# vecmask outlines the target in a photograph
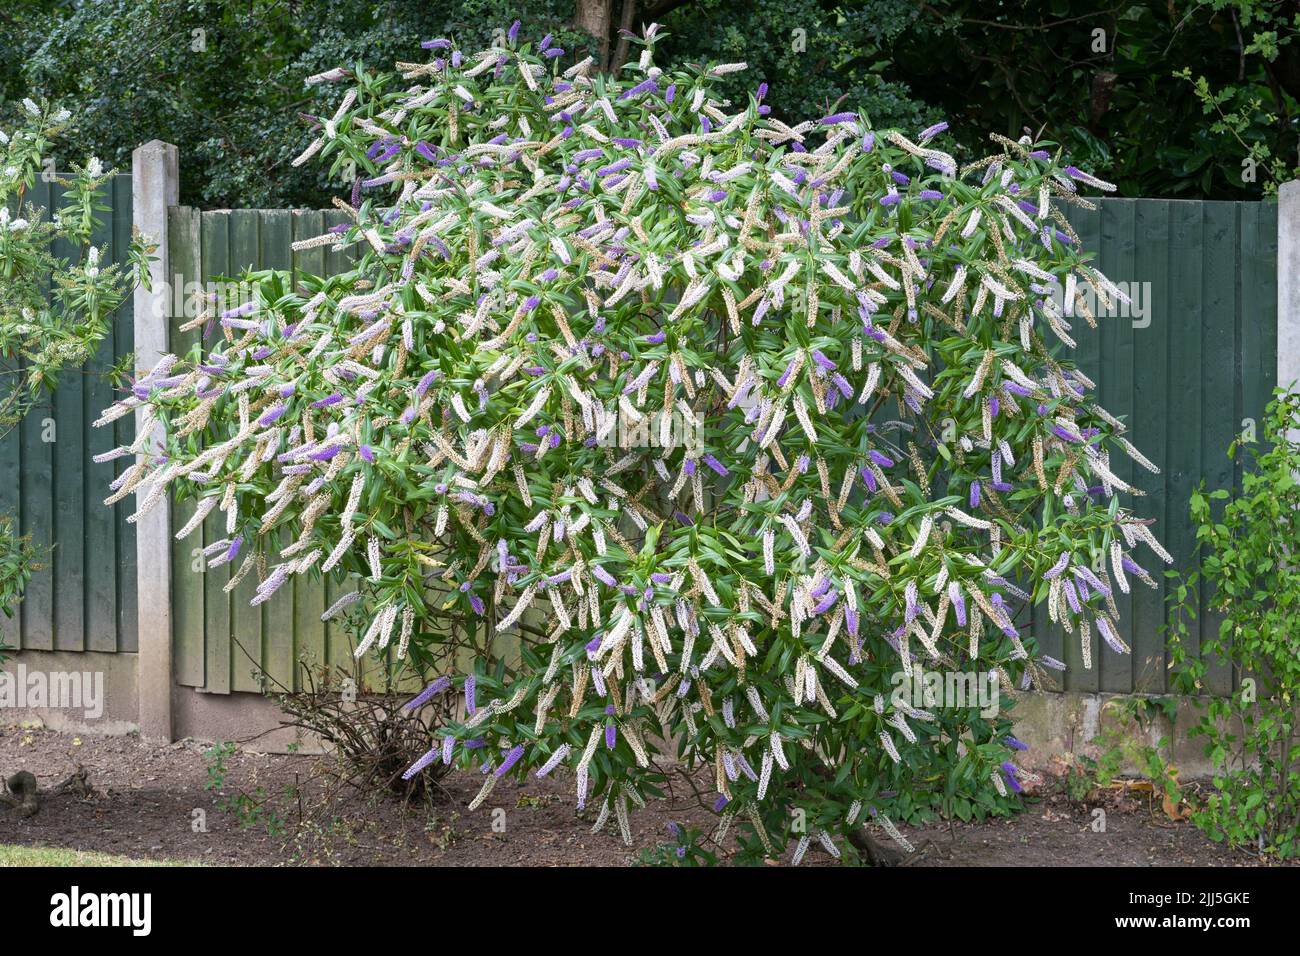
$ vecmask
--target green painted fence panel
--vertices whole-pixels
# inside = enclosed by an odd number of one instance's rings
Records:
[[[131,495],[111,508],[102,505],[113,479],[124,471],[129,458],[95,464],[92,457],[133,440],[134,422],[129,416],[101,429],[90,425],[116,398],[109,371],[131,354],[133,347],[132,305],[129,299],[112,317],[111,327],[94,358],[83,369],[65,370],[52,394],[32,409],[23,421],[0,439],[0,511],[14,517],[19,530],[43,553],[40,563],[13,618],[0,620],[0,641],[9,650],[132,652],[136,647],[134,527],[125,521],[136,505]],[[104,249],[104,261],[122,262],[130,244],[131,182],[129,174],[118,174],[107,181],[102,199],[108,209],[92,240]],[[63,186],[38,180],[25,199],[44,209],[46,218],[63,204]],[[52,251],[67,258],[75,251],[60,242]]]
[[[336,596],[336,584],[317,577],[297,577],[262,607],[249,607],[257,583],[254,571],[229,593],[224,589],[237,567],[220,566],[195,573],[202,547],[226,536],[223,516],[215,512],[206,519],[201,529],[172,547],[174,672],[178,683],[216,693],[261,690],[263,674],[270,690],[303,688],[303,677],[299,662],[310,664],[318,675],[326,666],[351,664],[351,643],[345,633],[320,621],[320,616]],[[291,247],[294,240],[317,235],[343,218],[338,211],[294,210],[240,210],[204,211],[175,207],[168,212],[173,281],[182,288],[221,293],[225,308],[237,303],[237,292],[222,283],[236,283],[245,269],[274,268],[318,275],[345,268],[349,255],[322,247],[295,254]],[[187,351],[199,340],[202,330],[179,333],[184,317],[172,319],[172,351]],[[173,526],[178,530],[193,513],[192,504],[173,509]],[[193,307],[187,304],[187,317],[194,317]]]
[[[1077,322],[1079,345],[1075,360],[1097,384],[1100,403],[1131,426],[1130,439],[1162,470],[1157,476],[1116,456],[1117,474],[1146,493],[1142,497],[1124,496],[1122,503],[1156,522],[1153,529],[1174,557],[1174,567],[1189,568],[1195,552],[1195,531],[1188,518],[1189,495],[1203,480],[1209,488],[1240,488],[1240,470],[1226,455],[1228,443],[1260,420],[1276,380],[1276,208],[1275,204],[1105,199],[1094,212],[1072,209],[1069,217],[1100,270],[1132,295],[1136,304],[1124,314],[1099,318],[1096,332]],[[1064,658],[1071,666],[1063,682],[1066,689],[1161,693],[1168,689],[1163,626],[1166,620],[1164,564],[1141,547],[1137,559],[1161,585],[1154,591],[1134,580],[1132,593],[1119,601],[1122,636],[1132,645],[1132,657],[1117,655],[1093,636],[1094,669],[1081,669],[1077,637],[1065,636]],[[1192,599],[1199,617],[1188,644],[1195,650],[1220,622],[1214,615],[1198,613],[1210,595],[1203,591]],[[1206,690],[1217,695],[1231,692],[1235,677],[1226,665],[1212,663]],[[1049,631],[1039,619],[1033,632],[1040,636]],[[1042,640],[1049,653],[1054,645],[1055,636]]]

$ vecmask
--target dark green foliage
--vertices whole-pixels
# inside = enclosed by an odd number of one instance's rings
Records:
[[[1061,142],[1074,162],[1118,182],[1120,195],[1244,199],[1270,191],[1295,168],[1300,59],[1295,4],[1279,0],[1215,0],[1098,4],[1092,0],[987,3],[980,0],[757,0],[636,3],[634,31],[648,18],[660,20],[671,34],[664,53],[677,62],[747,60],[753,76],[768,81],[775,115],[801,118],[828,113],[836,102],[864,111],[876,125],[917,129],[944,118],[961,130],[992,129],[1017,138],[1025,127]],[[574,0],[458,0],[437,3],[391,0],[30,0],[0,16],[0,126],[16,112],[20,99],[34,90],[60,102],[82,118],[78,135],[67,142],[68,155],[95,154],[124,166],[134,145],[156,137],[181,147],[182,201],[207,207],[320,206],[345,183],[330,182],[324,168],[288,166],[307,135],[302,116],[323,109],[322,90],[305,88],[302,77],[340,65],[418,59],[418,39],[450,34],[464,48],[477,48],[517,16],[535,33],[554,32],[569,62],[598,50],[598,40],[574,27]],[[611,0],[610,55],[616,55],[620,1]],[[963,140],[957,158],[982,155],[985,145]]]

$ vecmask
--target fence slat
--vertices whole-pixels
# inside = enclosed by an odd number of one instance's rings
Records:
[[[1206,329],[1203,289],[1205,212],[1201,203],[1175,202],[1172,206],[1169,253],[1171,270],[1169,293],[1174,311],[1168,342],[1169,393],[1162,409],[1169,435],[1165,463],[1167,482],[1166,520],[1163,534],[1156,532],[1174,558],[1173,568],[1184,568],[1195,548],[1194,534],[1187,519],[1187,501],[1200,478],[1204,415],[1199,396],[1203,370],[1203,341]],[[1199,592],[1190,593],[1188,603],[1198,622],[1202,620]],[[1199,655],[1200,633],[1198,624],[1190,628],[1188,646]],[[1163,573],[1165,569],[1153,558],[1152,565]]]
[[[1082,654],[1082,643],[1078,633],[1064,636],[1064,660],[1067,665],[1065,687],[1069,690],[1092,692],[1100,688],[1099,646],[1103,644],[1093,628],[1089,659]],[[1101,329],[1109,320],[1102,318],[1097,320],[1099,329],[1093,331],[1081,317],[1074,322],[1078,347],[1071,356],[1081,371],[1099,385],[1105,379],[1101,369]],[[1094,254],[1093,265],[1098,265],[1096,255],[1100,253],[1102,232],[1101,227],[1102,209],[1093,211],[1081,210],[1070,215],[1070,221],[1078,233],[1085,251]]]
[[[1237,202],[1208,202],[1203,204],[1205,235],[1203,247],[1202,294],[1204,328],[1201,385],[1202,422],[1200,471],[1208,489],[1232,489],[1234,468],[1226,450],[1238,432],[1237,393],[1239,343],[1237,339],[1240,270],[1239,266],[1240,242]],[[1220,661],[1210,661],[1206,679],[1207,690],[1217,695],[1230,694],[1232,686],[1231,668]],[[1202,614],[1201,641],[1213,638],[1221,625],[1222,614]],[[1208,608],[1212,591],[1207,583],[1202,586],[1202,607]]]
[[[115,509],[102,504],[117,473],[117,462],[94,463],[93,457],[109,451],[116,446],[114,427],[91,428],[91,424],[115,399],[109,373],[117,354],[116,325],[120,315],[131,308],[130,300],[114,315],[102,344],[88,365],[83,392],[83,421],[84,433],[82,493],[83,497],[86,559],[84,566],[85,622],[85,650],[113,652],[118,649],[117,609],[118,605],[118,518]],[[109,183],[107,199],[113,210],[107,222],[105,257],[108,261],[121,261],[127,249],[119,241],[116,218],[121,203],[129,210],[131,202],[130,176],[117,173]]]
[[[54,649],[54,556],[53,445],[41,437],[52,406],[42,401],[26,415],[19,427],[22,449],[23,533],[30,535],[32,544],[41,553],[42,566],[33,574],[24,594],[23,636],[22,645],[24,649],[49,650]],[[45,209],[47,217],[51,208],[51,184],[38,179],[30,193],[32,203]]]
[[[1119,315],[1100,319],[1101,356],[1099,388],[1099,399],[1102,406],[1112,411],[1119,410],[1130,427],[1133,396],[1134,360],[1134,339],[1147,330],[1134,327],[1142,320],[1134,317],[1134,307],[1118,309]],[[1098,263],[1103,273],[1117,282],[1131,283],[1135,282],[1134,257],[1135,200],[1115,199],[1101,206],[1101,238]],[[1132,600],[1116,589],[1113,598],[1119,611],[1119,632],[1134,650],[1127,655],[1117,653],[1102,641],[1098,642],[1100,689],[1110,692],[1124,692],[1133,688],[1136,651],[1134,645]],[[1134,464],[1122,452],[1111,457],[1112,470],[1121,480],[1132,483]],[[1128,290],[1135,304],[1142,305],[1140,287]],[[1123,495],[1123,505],[1132,506],[1132,496]],[[1101,553],[1102,564],[1109,564],[1106,548]]]
[[[230,579],[231,571],[228,564],[204,570],[205,614],[205,690],[216,693],[229,693],[231,688],[232,638],[231,597],[223,589]],[[205,290],[211,277],[225,275],[229,270],[229,215],[225,212],[203,212],[200,217],[200,248],[198,258]],[[210,543],[225,538],[224,517],[214,510],[204,521],[204,541]]]
[[[300,577],[296,575],[263,605],[263,648],[261,662],[274,686],[292,689],[294,682],[294,662],[296,651],[295,619],[294,615],[295,597]],[[256,264],[261,267],[289,271],[293,266],[292,244],[293,240],[291,214],[289,210],[267,210],[259,214],[259,258]],[[290,542],[287,538],[279,543],[286,547]]]
[[[297,575],[294,582],[294,625],[296,658],[302,665],[294,667],[295,691],[303,688],[303,667],[311,667],[318,673],[328,662],[326,650],[326,625],[319,618],[327,607],[325,583],[318,570],[313,569],[308,576]],[[324,212],[309,210],[298,210],[293,213],[292,227],[294,240],[310,238],[322,233],[325,227]],[[294,253],[295,286],[300,274],[323,276],[326,266],[325,251],[321,246]]]
[[[22,512],[23,504],[21,478],[23,470],[21,431],[17,426],[9,429],[0,428],[0,514],[7,515],[11,522],[10,531],[14,535],[21,534],[24,524]],[[12,611],[12,616],[0,615],[0,646],[10,651],[22,649],[22,634],[23,602],[19,601]]]
[[[263,644],[263,606],[250,606],[260,579],[256,569],[245,576],[233,592],[232,614],[232,662],[231,689],[235,691],[256,691],[261,689],[255,673],[265,659]],[[261,261],[260,231],[261,215],[258,211],[237,209],[230,212],[228,273],[231,279],[240,280],[244,269]]]
[[[136,526],[126,520],[136,507],[129,496],[114,506],[115,528],[115,543],[117,551],[117,580],[118,652],[132,652],[138,651],[137,549]],[[115,200],[112,213],[114,246],[119,258],[124,258],[133,236],[133,185],[130,173],[122,173],[117,178]],[[117,313],[114,332],[114,356],[117,361],[124,361],[135,352],[134,301],[129,297]],[[133,414],[117,419],[113,429],[116,445],[131,446],[135,437],[135,420]],[[119,476],[133,461],[129,458],[121,458],[113,464]]]
[[[57,543],[53,556],[53,579],[56,583],[56,598],[53,603],[55,650],[80,651],[85,650],[85,565],[86,551],[84,450],[86,425],[83,406],[85,369],[71,368],[62,373],[53,396],[48,420],[42,430],[42,438],[53,445],[54,539]],[[82,253],[60,239],[54,246],[55,256],[76,262]],[[95,246],[104,245],[111,230],[111,223],[103,223],[91,234]],[[51,213],[63,204],[63,187],[57,185],[51,193]]]
[[[1136,278],[1150,283],[1150,324],[1141,330],[1140,345],[1134,373],[1131,440],[1147,458],[1161,467],[1159,475],[1142,470],[1134,484],[1148,494],[1137,502],[1140,513],[1156,520],[1155,530],[1158,536],[1164,536],[1168,527],[1165,490],[1167,474],[1169,377],[1166,357],[1173,315],[1169,287],[1169,241],[1172,215],[1170,201],[1144,200],[1137,203],[1135,211],[1136,244],[1134,269]],[[1152,556],[1135,555],[1134,560],[1149,570],[1157,586],[1154,590],[1133,578],[1134,606],[1131,642],[1135,649],[1137,674],[1134,684],[1147,692],[1158,693],[1165,689],[1165,651],[1159,630],[1165,619],[1164,607],[1165,581],[1159,561]]]
[[[174,501],[172,515],[173,532],[170,544],[173,598],[173,667],[176,681],[184,686],[200,687],[204,686],[206,666],[204,644],[206,601],[203,575],[194,573],[194,566],[205,544],[203,527],[196,529],[185,540],[177,540],[174,533],[193,517],[197,507],[195,500]],[[186,293],[186,281],[198,281],[200,262],[200,216],[196,210],[186,207],[173,207],[169,212],[169,227],[172,314],[169,329],[170,350],[180,357],[186,356],[202,337],[201,328],[182,332],[179,328],[199,313],[201,302]]]

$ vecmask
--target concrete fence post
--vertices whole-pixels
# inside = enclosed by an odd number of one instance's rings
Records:
[[[1277,374],[1277,386],[1289,389],[1300,380],[1300,180],[1294,180],[1281,185],[1279,192],[1277,284]]]
[[[170,743],[173,738],[172,703],[172,636],[170,542],[170,504],[167,498],[137,522],[137,545],[139,733],[146,740]],[[155,259],[150,268],[152,291],[137,287],[134,294],[134,335],[137,375],[149,371],[169,351],[170,281],[167,224],[169,207],[179,203],[178,152],[176,146],[155,139],[135,149],[132,154],[133,226],[158,246]],[[161,427],[155,422],[148,448],[153,449],[162,436]],[[142,410],[136,410],[137,435],[145,425]]]

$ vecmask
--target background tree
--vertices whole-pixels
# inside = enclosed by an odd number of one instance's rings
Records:
[[[320,206],[341,184],[318,170],[288,166],[303,121],[297,114],[319,115],[328,105],[300,79],[339,63],[394,62],[413,36],[453,36],[468,47],[490,42],[493,27],[518,15],[563,42],[569,62],[592,53],[603,69],[616,70],[627,60],[629,40],[619,30],[661,21],[670,32],[664,51],[677,61],[744,60],[767,82],[773,114],[788,119],[829,112],[837,101],[858,103],[877,124],[914,128],[949,117],[957,137],[946,145],[962,160],[981,154],[983,146],[963,130],[992,129],[1013,137],[1048,129],[1078,165],[1107,171],[1122,195],[1234,199],[1259,198],[1297,166],[1297,96],[1300,80],[1296,0],[1141,0],[1131,3],[952,0],[659,0],[457,0],[438,4],[407,0],[34,0],[0,13],[0,113],[15,114],[28,89],[40,89],[85,117],[68,150],[125,165],[134,146],[155,137],[178,143],[181,151],[183,201],[206,206]],[[739,96],[738,80],[722,88]]]

